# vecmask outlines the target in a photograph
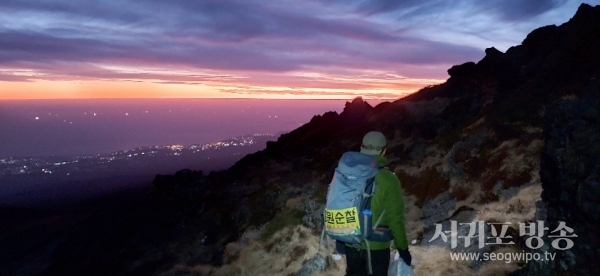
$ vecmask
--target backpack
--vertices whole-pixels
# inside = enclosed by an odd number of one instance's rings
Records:
[[[373,223],[372,213],[370,209],[371,197],[375,194],[377,185],[375,178],[380,169],[375,156],[365,154],[351,151],[343,154],[337,166],[327,194],[324,215],[324,233],[330,237],[338,241],[349,244],[359,244],[363,241],[367,240],[380,241],[388,241],[393,239],[389,231],[380,231],[381,227],[379,223],[385,212],[385,209],[378,219]]]

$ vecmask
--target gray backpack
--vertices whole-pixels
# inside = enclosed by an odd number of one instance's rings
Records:
[[[375,194],[377,185],[375,178],[379,171],[379,166],[375,157],[371,155],[351,151],[343,154],[339,162],[332,180],[330,184],[326,200],[324,215],[324,233],[330,237],[341,242],[349,244],[360,244],[363,240],[384,241],[393,240],[390,231],[375,231],[375,229],[381,229],[379,223],[385,212],[385,209],[378,219],[374,223],[370,207],[371,197]]]

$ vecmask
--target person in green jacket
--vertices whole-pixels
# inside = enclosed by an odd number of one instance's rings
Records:
[[[381,169],[375,178],[377,188],[371,200],[371,207],[373,218],[379,218],[380,214],[385,210],[384,215],[379,225],[388,226],[393,238],[394,244],[404,262],[410,266],[412,258],[408,249],[408,245],[405,228],[404,213],[403,192],[400,181],[395,174],[385,167],[387,164],[387,160],[384,156],[386,152],[386,146],[387,142],[385,137],[381,132],[371,131],[364,136],[360,152],[364,154],[374,155],[378,161],[379,165]],[[346,255],[347,261],[346,275],[350,276],[359,275],[368,275],[368,259],[367,248],[370,248],[372,275],[386,275],[390,261],[390,251],[391,241],[384,242],[368,241],[369,247],[363,242],[359,248],[352,245],[346,244],[343,249]]]

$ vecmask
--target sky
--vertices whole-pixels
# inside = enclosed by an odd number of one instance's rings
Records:
[[[349,99],[360,96],[366,99],[397,99],[430,85],[444,82],[448,77],[447,71],[451,66],[483,58],[485,49],[491,47],[504,51],[521,43],[528,33],[542,26],[563,24],[573,16],[581,3],[600,5],[600,0],[581,1],[571,0],[339,0],[197,0],[85,0],[0,0],[0,99],[131,98],[214,98]]]

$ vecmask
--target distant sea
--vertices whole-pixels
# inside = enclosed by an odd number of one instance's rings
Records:
[[[273,134],[290,131],[310,121],[312,117],[330,111],[341,112],[347,100],[270,100],[248,99],[79,99],[73,100],[0,100],[0,157],[69,156],[106,153],[138,147],[179,144],[183,145],[200,144],[218,141],[241,135],[260,133]],[[376,105],[382,101],[373,101],[370,105]]]

